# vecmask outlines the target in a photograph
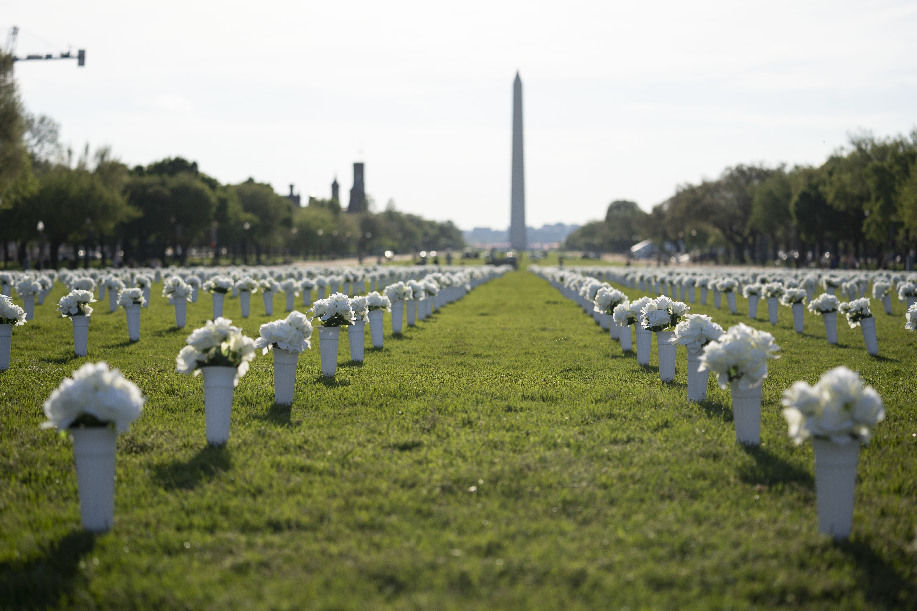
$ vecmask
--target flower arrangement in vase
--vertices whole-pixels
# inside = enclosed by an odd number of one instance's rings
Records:
[[[826,332],[827,340],[829,344],[837,344],[837,327],[836,323],[839,301],[837,297],[828,293],[823,293],[808,302],[807,308],[810,312],[821,315],[823,319]]]
[[[59,300],[57,307],[62,316],[70,318],[73,324],[74,350],[76,356],[85,356],[88,352],[88,340],[89,322],[93,309],[89,304],[96,301],[91,290],[74,289]]]
[[[14,304],[8,296],[0,294],[0,372],[9,369],[11,360],[11,348],[12,326],[23,326],[26,322],[26,314],[24,309]]]
[[[335,293],[327,298],[315,300],[312,306],[313,320],[318,319],[320,323],[319,332],[321,367],[322,375],[326,377],[332,377],[336,374],[338,348],[340,329],[354,323],[354,314],[348,297],[342,293]]]
[[[688,357],[688,385],[687,392],[689,401],[701,402],[706,398],[707,384],[709,376],[709,371],[700,371],[700,363],[704,348],[707,344],[723,335],[724,331],[720,325],[712,321],[710,316],[699,314],[688,314],[675,327],[675,342],[685,346]]]
[[[663,295],[645,304],[641,311],[641,324],[644,329],[655,333],[657,340],[657,347],[659,362],[659,375],[662,382],[669,382],[674,380],[675,369],[676,345],[673,340],[675,328],[691,308],[686,303],[675,301]]]
[[[802,333],[804,329],[804,302],[807,297],[807,293],[805,289],[797,287],[787,287],[780,299],[780,303],[785,306],[790,307],[793,315],[794,329],[795,333]]]
[[[283,405],[291,405],[294,397],[295,376],[299,355],[305,350],[311,347],[310,340],[312,332],[312,326],[307,317],[298,311],[291,311],[286,318],[262,324],[259,330],[259,337],[255,341],[255,348],[262,350],[264,354],[273,350],[275,403]]]
[[[129,338],[132,343],[140,340],[140,310],[146,303],[142,288],[124,288],[118,294],[118,304],[125,309]]]
[[[875,319],[871,311],[869,298],[861,298],[847,302],[843,302],[838,305],[838,311],[845,316],[850,328],[854,328],[860,326],[863,335],[867,353],[873,356],[878,355],[878,345],[876,332]]]

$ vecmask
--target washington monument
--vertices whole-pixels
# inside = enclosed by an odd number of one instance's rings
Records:
[[[522,103],[522,84],[518,71],[513,84],[513,119],[512,152],[511,213],[511,219],[509,236],[511,247],[520,253],[527,248],[527,241],[525,215],[525,199],[524,176]]]

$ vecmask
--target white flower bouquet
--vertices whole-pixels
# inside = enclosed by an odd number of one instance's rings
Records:
[[[116,294],[125,288],[124,282],[117,276],[113,275],[108,275],[105,279],[103,283],[106,289]]]
[[[167,297],[170,304],[174,304],[176,300],[183,300],[190,302],[192,298],[193,289],[191,285],[178,276],[171,276],[164,281],[163,286],[162,296]]]
[[[366,296],[366,300],[368,311],[382,310],[385,311],[391,311],[391,300],[386,296],[382,295],[375,291],[373,291]]]
[[[843,284],[843,280],[839,277],[834,275],[829,274],[824,276],[821,280],[821,284],[825,290],[833,289],[837,289]]]
[[[14,304],[10,298],[4,295],[0,294],[0,325],[9,325],[20,326],[26,324],[26,314],[24,309]]]
[[[774,298],[779,298],[783,296],[785,292],[785,288],[782,283],[778,282],[773,282],[763,285],[763,293],[764,297],[769,299]]]
[[[289,295],[299,296],[299,285],[295,279],[287,279],[280,283],[280,290]]]
[[[410,289],[412,294],[410,298],[415,301],[418,301],[426,298],[425,287],[421,282],[413,280],[409,280],[407,283]]]
[[[631,308],[631,301],[626,300],[615,307],[613,311],[613,318],[615,323],[619,326],[623,327],[636,324],[638,322],[639,314],[632,311]]]
[[[722,293],[727,293],[734,292],[738,286],[738,281],[733,278],[726,277],[718,279],[715,283],[715,289]]]
[[[366,296],[357,296],[350,299],[350,304],[354,317],[355,321],[364,321],[367,319],[368,309],[368,302]]]
[[[803,303],[807,295],[806,289],[795,287],[785,288],[785,291],[780,298],[780,303],[786,306],[790,306]]]
[[[244,276],[236,281],[234,285],[235,290],[240,291],[247,291],[253,293],[257,292],[259,288],[259,283],[255,280],[249,276]]]
[[[746,299],[753,296],[760,297],[763,293],[764,285],[757,283],[753,283],[749,284],[746,284],[743,288],[742,294]]]
[[[724,331],[720,325],[712,321],[711,316],[700,314],[687,314],[675,327],[675,337],[676,343],[684,345],[689,352],[698,352],[709,343],[723,335]]]
[[[16,291],[20,298],[33,297],[42,291],[42,285],[34,278],[28,276],[16,283]]]
[[[905,301],[917,297],[917,284],[910,282],[903,282],[898,285],[897,295],[900,301]]]
[[[788,424],[790,438],[798,445],[810,437],[827,440],[837,444],[846,444],[854,441],[865,444],[869,441],[872,428],[885,417],[882,400],[873,388],[865,385],[858,374],[845,367],[841,366],[824,373],[814,387],[800,380],[783,393],[781,402],[784,407],[783,414]]]
[[[274,347],[291,352],[299,353],[311,347],[310,340],[312,332],[312,326],[307,317],[298,311],[293,311],[284,319],[274,321],[261,325],[259,330],[260,336],[255,342],[254,346],[265,354]]]
[[[89,304],[95,302],[93,295],[89,290],[75,289],[59,300],[57,308],[60,313],[65,317],[80,316],[90,316],[94,310]]]
[[[316,288],[316,283],[313,279],[309,278],[304,278],[300,283],[301,290],[306,291],[310,291]]]
[[[203,290],[212,293],[218,293],[225,294],[231,291],[233,287],[233,282],[230,277],[217,275],[212,277],[205,281],[202,285]]]
[[[837,308],[839,312],[845,315],[850,328],[854,328],[860,325],[860,321],[864,319],[871,318],[873,315],[870,308],[870,302],[868,298],[861,298],[846,302],[840,303]]]
[[[334,293],[328,298],[316,300],[312,306],[313,319],[318,318],[324,327],[346,326],[354,323],[354,313],[351,307],[350,300],[347,296],[341,293]]]
[[[879,300],[883,299],[890,294],[891,284],[885,281],[874,281],[872,289],[872,297]]]
[[[837,297],[828,293],[822,293],[822,294],[813,299],[808,303],[807,308],[812,313],[823,315],[827,313],[836,312],[838,308],[839,301]]]
[[[905,329],[913,331],[917,330],[917,303],[910,305],[905,315],[906,324],[905,325]],[[0,318],[4,317],[3,316],[2,309],[0,306]]]
[[[201,288],[202,284],[201,279],[196,276],[192,275],[185,278],[185,282],[193,289]]]
[[[89,291],[94,291],[96,287],[95,281],[90,277],[80,277],[75,279],[71,282],[70,287],[71,291],[76,289],[80,290]]]
[[[613,315],[615,308],[619,305],[627,301],[626,295],[622,292],[610,286],[602,286],[596,293],[594,301],[595,307],[595,311],[600,313]]]
[[[279,283],[272,278],[268,277],[259,280],[258,285],[262,292],[277,292],[281,289]]]
[[[772,335],[740,323],[705,346],[701,359],[700,370],[710,371],[716,374],[721,388],[726,388],[731,382],[737,382],[741,390],[757,386],[767,377],[767,359],[778,358],[775,353],[779,350]]]
[[[409,300],[412,299],[412,288],[403,282],[396,282],[385,287],[383,293],[392,303],[396,302]]]
[[[139,273],[134,276],[134,283],[135,287],[142,289],[148,289],[152,287],[153,282],[152,277],[146,274]]]
[[[236,367],[236,374],[234,380],[234,386],[248,370],[250,361],[254,358],[255,348],[254,340],[245,336],[240,328],[233,326],[231,320],[220,317],[213,321],[207,321],[204,327],[199,328],[192,332],[186,340],[187,345],[179,353],[176,360],[178,373],[199,375],[201,367],[214,366]]]
[[[66,378],[44,403],[43,408],[48,420],[42,424],[42,428],[56,428],[60,430],[81,427],[98,427],[113,426],[117,432],[125,432],[131,423],[139,417],[145,400],[137,386],[125,378],[118,369],[110,369],[106,362],[88,363],[77,369],[70,378]]]
[[[118,302],[120,306],[125,307],[133,305],[138,305],[143,306],[146,302],[141,288],[124,288],[118,294]]]
[[[674,329],[691,307],[681,301],[675,301],[664,295],[646,303],[642,309],[640,321],[643,328],[653,332],[670,331]]]

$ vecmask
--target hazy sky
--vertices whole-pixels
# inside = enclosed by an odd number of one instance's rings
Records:
[[[0,27],[20,26],[17,54],[87,48],[87,66],[78,69],[75,62],[21,62],[15,71],[27,109],[49,115],[62,124],[62,139],[74,147],[108,145],[128,165],[144,164],[169,156],[185,156],[222,182],[239,182],[251,176],[285,194],[291,182],[301,194],[327,197],[336,174],[346,201],[354,160],[366,161],[366,186],[380,210],[390,198],[398,209],[472,228],[509,226],[512,81],[518,68],[524,84],[527,223],[581,222],[602,217],[610,200],[631,198],[647,209],[671,196],[677,185],[716,176],[728,165],[754,162],[819,164],[859,129],[884,137],[908,133],[917,123],[917,5],[914,1],[622,2],[465,1],[456,3],[352,0],[348,2],[159,0],[142,4],[123,0],[0,0]]]

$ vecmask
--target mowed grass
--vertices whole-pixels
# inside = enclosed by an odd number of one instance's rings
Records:
[[[786,307],[776,328],[760,320],[754,325],[772,332],[783,350],[764,386],[761,448],[748,449],[735,442],[728,392],[711,385],[705,404],[686,401],[685,353],[679,352],[675,383],[661,384],[655,367],[641,368],[573,303],[531,273],[516,271],[483,286],[394,339],[387,318],[384,350],[367,349],[364,365],[348,363],[346,338],[341,340],[340,369],[332,382],[319,377],[318,337],[300,360],[293,408],[273,405],[271,356],[259,356],[236,390],[230,441],[222,450],[206,447],[202,379],[174,373],[174,359],[188,333],[211,315],[209,295],[189,307],[187,329],[175,330],[172,310],[154,287],[152,307],[142,313],[142,342],[128,344],[124,310],[109,314],[101,302],[92,318],[88,358],[72,358],[71,324],[53,313],[60,288],[37,312],[37,320],[14,330],[12,368],[0,376],[0,607],[204,608],[711,608],[786,605],[818,608],[909,607],[917,600],[917,384],[914,377],[917,336],[904,333],[901,305],[893,318],[877,313],[881,357],[867,357],[859,330],[839,326],[839,346],[828,347],[820,319],[807,314],[807,334],[795,335]],[[799,378],[813,383],[824,370],[843,363],[858,371],[882,394],[888,414],[860,459],[852,538],[841,544],[817,534],[812,449],[791,445],[779,407],[780,392]],[[114,528],[102,536],[81,532],[71,445],[67,438],[40,428],[43,400],[77,366],[102,359],[119,368],[149,397],[143,415],[118,441]],[[275,317],[266,317],[258,294],[249,319],[240,319],[238,300],[228,300],[225,313],[254,337],[260,324],[283,315],[279,297]],[[725,326],[748,319],[695,305]]]

